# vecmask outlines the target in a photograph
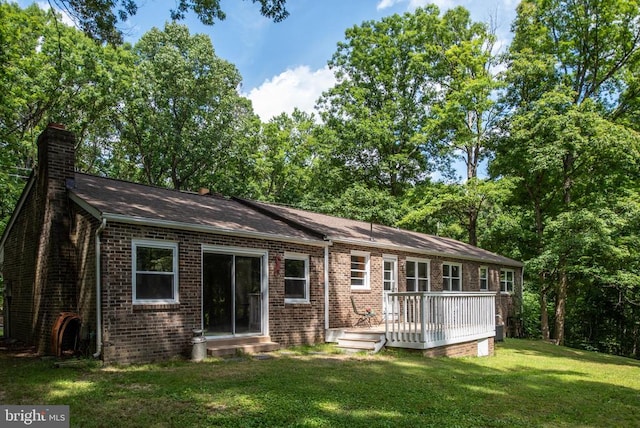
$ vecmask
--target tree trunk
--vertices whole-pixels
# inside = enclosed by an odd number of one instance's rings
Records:
[[[562,256],[559,263],[559,269],[560,277],[557,286],[555,316],[555,337],[557,345],[564,345],[565,338],[564,333],[566,306],[568,283],[566,262]],[[565,155],[563,159],[563,200],[566,210],[570,209],[573,182],[571,175],[573,169],[573,165],[575,161],[575,155],[570,152]]]
[[[544,284],[544,277],[541,273],[540,278],[541,283],[540,294],[540,299],[541,321],[541,327],[542,339],[547,341],[550,340],[550,335],[548,314],[547,307],[547,289]]]
[[[469,244],[474,245],[472,246],[477,246],[477,221],[478,213],[473,210],[469,213],[469,224],[468,228],[469,238]]]
[[[633,333],[633,349],[631,355],[635,356],[636,359],[640,359],[640,330],[638,322],[634,322]],[[639,319],[635,315],[636,311],[634,307],[631,312],[632,316],[632,320]]]
[[[477,177],[477,165],[475,161],[470,156],[467,162],[467,179],[469,180],[473,178]]]
[[[561,267],[560,276],[557,288],[555,318],[555,337],[557,345],[564,345],[565,337],[564,333],[567,291],[568,285],[568,280],[565,268],[562,263]]]
[[[540,315],[542,339],[547,341],[550,340],[549,318],[547,308],[547,288],[545,284],[546,280],[544,272],[540,272],[539,275],[540,291],[540,295],[539,299],[540,303]],[[536,232],[538,243],[537,253],[540,254],[542,251],[542,244],[544,233],[544,226],[541,203],[539,197],[533,192],[529,190],[529,194],[534,202],[534,207],[536,228]]]

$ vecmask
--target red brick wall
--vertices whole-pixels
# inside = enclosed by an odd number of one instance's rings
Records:
[[[509,295],[499,293],[500,286],[499,279],[500,266],[470,261],[422,255],[413,253],[384,250],[373,247],[361,247],[356,250],[370,253],[370,289],[364,290],[351,289],[350,280],[350,261],[352,246],[337,243],[330,247],[330,328],[342,328],[352,326],[358,318],[353,311],[350,299],[353,295],[358,310],[369,306],[377,313],[382,313],[383,267],[383,257],[387,255],[396,256],[398,260],[398,288],[400,292],[406,291],[406,264],[407,258],[414,258],[430,260],[430,281],[431,291],[442,291],[442,265],[443,261],[457,262],[462,264],[462,287],[464,292],[480,291],[479,278],[479,266],[487,266],[489,270],[489,291],[497,292],[496,303],[496,314],[512,314],[514,310],[513,298]],[[516,286],[520,283],[520,270],[515,268]]]
[[[249,248],[268,251],[269,263],[269,333],[272,339],[284,346],[315,343],[324,340],[324,248],[254,239],[113,223],[108,223],[102,238],[102,286],[104,341],[103,349],[105,362],[139,362],[165,358],[189,352],[193,328],[202,328],[201,307],[202,245]],[[179,304],[165,305],[133,305],[132,300],[132,271],[131,261],[132,239],[151,239],[177,242],[179,250]],[[283,260],[285,251],[310,255],[310,304],[284,304],[284,262],[278,272],[274,270],[277,255]]]

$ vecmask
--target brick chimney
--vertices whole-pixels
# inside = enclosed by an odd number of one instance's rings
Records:
[[[46,354],[51,353],[51,329],[61,311],[77,312],[76,250],[70,236],[71,222],[67,189],[67,180],[74,180],[75,162],[75,136],[62,125],[50,123],[37,139],[38,163],[36,173],[36,184],[35,220],[39,227],[39,237],[36,250],[34,291],[33,300],[34,321],[32,334],[39,353]]]
[[[53,184],[62,186],[63,190],[66,186],[66,179],[73,179],[75,170],[75,135],[69,131],[65,130],[64,125],[51,123],[47,127],[40,135],[37,140],[38,152],[38,171],[39,179],[45,178]]]

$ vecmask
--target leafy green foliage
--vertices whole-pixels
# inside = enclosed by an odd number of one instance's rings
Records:
[[[284,113],[272,119],[268,123],[263,125],[259,138],[260,144],[258,149],[255,153],[255,175],[253,197],[274,202],[294,205],[299,204],[312,189],[312,170],[317,167],[318,157],[318,143],[315,135],[317,127],[314,116],[295,109],[291,116]]]
[[[120,22],[124,23],[130,17],[136,14],[138,9],[138,2],[134,0],[54,0],[53,3],[69,14],[86,34],[93,39],[117,45],[122,43],[122,33],[118,26]],[[201,22],[207,25],[213,25],[216,20],[224,20],[226,16],[220,5],[220,0],[178,0],[175,9],[170,10],[171,20],[182,20],[190,10],[197,15]],[[287,17],[286,0],[250,0],[254,3],[260,3],[260,13],[278,23]]]
[[[640,136],[625,122],[617,120],[621,111],[628,113],[630,96],[636,85],[633,75],[640,61],[640,27],[636,19],[640,11],[638,3],[609,0],[582,0],[574,2],[546,1],[523,1],[518,8],[518,16],[514,24],[515,36],[509,54],[509,65],[505,74],[508,87],[504,101],[512,113],[504,122],[504,136],[496,147],[496,156],[490,167],[494,175],[518,177],[520,185],[513,202],[529,212],[523,217],[531,219],[528,236],[536,236],[529,244],[527,269],[541,298],[542,333],[546,338],[548,330],[545,298],[552,297],[555,309],[554,335],[561,344],[564,339],[565,319],[590,312],[579,296],[592,295],[600,287],[610,287],[599,279],[613,265],[618,272],[630,272],[634,265],[613,262],[611,256],[619,253],[618,233],[629,228],[623,224],[628,220],[617,208],[638,185],[637,165],[640,159]],[[634,306],[632,293],[620,298]],[[628,353],[637,347],[631,346],[623,351]]]
[[[242,193],[243,172],[249,167],[250,151],[249,143],[258,130],[258,122],[247,99],[240,97],[237,90],[242,79],[234,66],[216,56],[210,39],[203,35],[190,35],[187,27],[176,24],[167,24],[163,32],[154,28],[144,35],[134,48],[136,63],[130,91],[124,100],[122,122],[119,126],[121,149],[130,165],[141,165],[141,170],[127,168],[135,174],[131,179],[140,179],[149,184],[185,189],[204,187],[223,193]]]
[[[422,181],[433,169],[430,159],[439,150],[429,140],[427,129],[429,107],[434,101],[437,94],[433,77],[433,66],[438,54],[434,48],[439,20],[437,7],[431,6],[411,14],[390,16],[379,21],[370,21],[346,30],[346,41],[338,44],[338,49],[329,63],[338,81],[337,85],[324,94],[321,100],[321,115],[325,123],[337,135],[335,162],[342,164],[345,175],[372,188],[386,189],[391,195],[400,196],[410,184]]]
[[[493,71],[501,64],[501,57],[494,53],[495,37],[486,24],[471,21],[469,13],[466,9],[459,7],[447,11],[443,16],[437,43],[440,53],[435,80],[442,88],[442,92],[432,107],[432,118],[429,128],[432,136],[445,146],[453,160],[461,160],[467,167],[466,180],[477,177],[479,164],[489,156],[490,143],[498,129],[498,122],[503,116],[501,105],[496,102],[496,95],[504,84]]]
[[[0,167],[0,185],[2,189],[0,200],[0,224],[2,231],[35,163],[35,138],[48,122],[62,123],[77,134],[78,163],[82,169],[96,172],[101,171],[100,156],[106,150],[114,135],[113,114],[120,98],[119,91],[125,88],[125,77],[132,63],[126,50],[99,46],[76,29],[62,25],[51,11],[46,12],[34,5],[23,10],[14,4],[0,3],[0,53],[3,63],[0,74]]]
[[[416,187],[407,198],[407,213],[400,223],[401,226],[437,235],[441,234],[469,242],[473,245],[477,245],[478,239],[476,232],[478,228],[478,222],[487,221],[492,217],[491,211],[496,207],[502,204],[514,185],[513,181],[505,179],[495,181],[473,178],[462,184],[439,184]]]

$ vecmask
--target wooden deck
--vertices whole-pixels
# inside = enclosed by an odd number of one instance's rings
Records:
[[[424,350],[458,344],[484,340],[495,336],[495,293],[471,293],[415,292],[413,293],[390,293],[386,308],[395,308],[387,315],[387,319],[376,325],[361,327],[350,327],[327,330],[327,342],[338,342],[345,334],[362,333],[369,333],[373,336],[384,332],[386,340],[385,346],[418,349]]]

